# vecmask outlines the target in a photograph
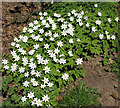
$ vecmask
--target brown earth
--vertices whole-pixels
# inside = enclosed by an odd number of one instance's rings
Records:
[[[10,52],[10,43],[13,41],[14,37],[18,37],[20,34],[20,32],[24,26],[28,25],[29,21],[30,23],[30,19],[29,17],[26,21],[25,16],[25,14],[30,13],[34,10],[41,9],[41,7],[37,6],[38,5],[34,6],[33,7],[32,3],[3,3],[2,6],[2,22],[3,28],[2,45],[2,52],[6,52],[6,54],[7,56]],[[113,93],[119,94],[117,88],[114,88],[115,85],[118,85],[118,82],[112,80],[112,79],[110,78],[117,79],[114,75],[113,73],[109,73],[104,71],[105,66],[104,68],[101,64],[98,65],[102,58],[101,56],[96,57],[98,58],[93,58],[91,57],[89,61],[84,61],[83,65],[86,73],[86,77],[82,80],[85,81],[88,85],[88,87],[93,87],[98,88],[98,92],[102,93],[102,97],[98,99],[103,103],[103,106],[118,106],[118,100],[114,99],[111,95]],[[19,14],[21,14],[20,18],[21,18],[23,22],[19,24],[15,23],[11,23],[13,22],[13,18]],[[74,88],[75,86],[76,84],[77,86],[78,81],[82,79],[81,78],[77,81],[71,84]],[[63,92],[64,90],[66,88],[63,88]],[[120,106],[120,101],[119,104]]]

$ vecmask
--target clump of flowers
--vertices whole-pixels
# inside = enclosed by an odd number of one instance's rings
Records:
[[[4,66],[3,67],[7,72],[15,76],[16,75],[22,79],[25,79],[22,83],[23,87],[25,90],[25,92],[23,92],[24,96],[22,96],[21,101],[23,102],[30,101],[32,106],[36,105],[37,107],[41,106],[54,105],[54,97],[52,93],[56,94],[55,93],[54,90],[59,92],[61,88],[65,83],[65,85],[69,83],[69,81],[73,81],[72,75],[75,74],[76,76],[80,76],[82,72],[83,71],[79,71],[78,66],[82,64],[84,60],[83,59],[83,58],[77,55],[76,52],[76,48],[79,48],[79,44],[80,45],[82,40],[75,35],[76,30],[75,32],[77,26],[80,28],[84,26],[87,28],[90,28],[92,33],[95,33],[97,30],[97,26],[100,26],[102,22],[99,18],[103,16],[101,12],[95,13],[98,15],[98,19],[95,22],[96,27],[92,25],[89,21],[89,17],[85,15],[85,13],[82,9],[81,12],[76,12],[76,10],[72,10],[68,15],[68,19],[66,18],[62,18],[62,16],[58,13],[53,13],[52,16],[49,16],[49,13],[45,12],[44,13],[40,12],[39,15],[39,20],[36,20],[30,23],[29,23],[28,27],[24,27],[22,33],[19,37],[20,38],[14,38],[14,42],[10,43],[13,49],[13,51],[11,51],[11,58],[9,61],[4,59],[2,62]],[[102,40],[104,38],[108,40],[110,39],[115,40],[116,36],[114,34],[110,36],[108,31],[105,31],[105,34],[101,33],[98,34],[98,39]],[[114,21],[118,22],[119,18],[117,17]],[[109,24],[111,22],[110,17],[108,20]],[[95,4],[95,8],[99,7],[97,6],[99,5]],[[35,89],[39,90],[35,93],[34,91]],[[74,23],[76,23],[76,27],[74,27]],[[59,84],[60,89],[57,88]],[[72,69],[75,68],[75,71]],[[58,82],[58,85],[55,83]],[[79,55],[81,54],[80,52]],[[28,88],[30,89],[25,89]]]

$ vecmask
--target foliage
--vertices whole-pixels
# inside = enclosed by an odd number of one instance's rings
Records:
[[[3,78],[3,93],[6,94],[8,88],[8,84],[12,82],[16,85],[20,87],[19,93],[14,92],[19,88],[11,86],[9,97],[3,104],[5,106],[9,106],[11,102],[13,106],[28,106],[32,104],[32,106],[41,106],[41,105],[45,106],[49,105],[56,106],[57,104],[54,98],[58,95],[62,87],[68,85],[72,81],[73,81],[79,77],[84,77],[85,73],[83,69],[79,69],[82,65],[83,60],[88,60],[89,56],[95,56],[103,54],[105,58],[107,54],[112,53],[118,50],[119,39],[118,38],[118,29],[117,27],[118,23],[116,13],[116,9],[113,13],[113,7],[115,7],[117,3],[109,3],[105,4],[101,3],[98,3],[98,8],[94,8],[94,3],[56,3],[50,7],[46,12],[40,12],[38,16],[39,20],[35,20],[26,27],[24,27],[19,38],[15,38],[11,45],[12,49],[11,54],[7,57],[9,57],[8,64],[7,61],[3,60],[2,72],[7,74],[7,77]],[[94,92],[92,92],[82,85],[80,85],[82,91],[78,89],[76,90],[81,94],[79,98],[83,105],[93,105],[96,98],[90,96],[92,95],[86,95],[86,93],[90,94]],[[68,105],[75,104],[79,106],[78,103],[79,100],[77,100],[77,103],[69,103],[69,98],[66,97],[66,102],[68,98]],[[105,37],[99,37],[102,33]],[[108,22],[109,16],[112,21]],[[16,98],[20,93],[20,96],[17,100]],[[98,12],[102,12],[102,16],[98,14],[101,14]],[[20,17],[16,19],[19,22]],[[103,64],[106,65],[106,60]],[[49,86],[50,83],[54,85]],[[107,10],[109,6],[110,10]],[[87,23],[90,23],[89,27]],[[56,52],[59,50],[61,52]],[[29,93],[34,93],[34,95],[32,94]],[[98,21],[98,19],[102,22]],[[108,37],[110,36],[110,40]],[[109,49],[111,50],[109,53]],[[75,100],[72,101],[75,102]]]
[[[67,88],[69,89],[67,90],[65,95],[64,95],[62,100],[58,102],[58,105],[56,106],[67,106],[72,107],[76,106],[74,107],[90,106],[99,106],[102,104],[98,102],[97,99],[97,98],[101,96],[101,94],[97,93],[97,89],[93,88],[88,88],[86,87],[86,83],[85,83],[81,81],[80,81],[78,86],[76,86],[78,87],[71,90],[72,91],[68,90],[71,88]]]

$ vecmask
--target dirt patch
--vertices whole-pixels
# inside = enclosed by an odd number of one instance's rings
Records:
[[[85,81],[88,85],[88,87],[91,87],[98,88],[98,93],[99,91],[102,95],[101,99],[100,97],[99,100],[100,101],[104,104],[101,106],[118,106],[118,100],[114,99],[111,95],[114,93],[118,94],[118,89],[113,87],[116,85],[118,85],[118,82],[116,81],[111,80],[113,79],[117,79],[117,76],[116,78],[114,73],[111,73],[105,72],[104,68],[106,68],[100,64],[98,64],[102,59],[102,57],[100,56],[96,57],[98,58],[93,58],[91,57],[89,61],[84,61],[83,65],[85,70],[86,77],[82,80]]]

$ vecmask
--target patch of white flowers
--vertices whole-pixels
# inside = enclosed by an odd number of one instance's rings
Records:
[[[44,50],[46,50],[49,57],[51,59],[56,63],[63,65],[67,63],[67,59],[64,58],[62,58],[66,56],[64,54],[58,55],[62,52],[61,51],[60,49],[64,46],[65,43],[61,40],[57,40],[61,37],[65,37],[69,35],[71,36],[71,37],[67,43],[72,45],[75,41],[73,37],[74,37],[74,32],[75,28],[73,27],[72,23],[75,19],[75,17],[77,18],[76,23],[78,23],[80,27],[84,25],[84,24],[82,20],[83,17],[85,21],[88,21],[89,20],[88,16],[84,16],[84,14],[87,12],[81,11],[80,13],[76,13],[76,10],[72,10],[71,13],[68,13],[69,20],[70,22],[65,21],[65,19],[61,17],[61,15],[57,13],[54,13],[54,17],[58,18],[57,19],[57,22],[54,22],[54,20],[52,17],[48,16],[48,13],[46,12],[42,13],[42,12],[39,13],[40,17],[39,20],[35,20],[33,23],[29,23],[29,28],[25,27],[24,27],[22,32],[25,33],[29,33],[29,36],[25,35],[20,35],[20,37],[13,40],[15,41],[11,43],[11,46],[15,46],[17,48],[17,52],[13,50],[12,52],[11,50],[11,54],[13,57],[15,62],[22,61],[23,66],[22,66],[18,68],[18,64],[16,63],[12,63],[11,66],[8,66],[8,60],[4,59],[3,61],[2,59],[2,64],[4,64],[4,67],[2,67],[6,70],[10,69],[11,72],[14,72],[18,70],[19,72],[24,74],[25,77],[34,76],[30,81],[27,80],[23,82],[23,86],[25,87],[29,87],[31,83],[33,87],[34,86],[40,86],[41,89],[44,89],[46,87],[52,87],[55,85],[46,77],[43,78],[45,79],[41,79],[42,84],[36,80],[36,77],[41,77],[42,72],[43,73],[46,75],[50,73],[51,69],[48,65],[50,61],[42,56],[42,54],[33,55],[35,54],[35,52],[39,50],[40,46],[39,44],[34,44],[32,49],[28,52],[19,44],[19,41],[22,41],[24,43],[30,42],[29,41],[30,38],[36,42],[39,42],[41,45],[41,43],[44,39],[43,35],[49,39],[49,41],[54,42],[56,43],[56,47],[52,51],[50,48],[52,47],[47,43],[46,42],[43,46]],[[29,99],[33,99],[32,103],[30,104],[35,105],[37,105],[37,107],[42,106],[42,102],[49,102],[50,98],[48,94],[46,94],[41,98],[43,99],[39,99],[34,96],[34,92],[29,92],[27,95],[22,97],[22,102],[24,102]],[[115,40],[116,36],[114,35],[110,36],[108,31],[105,31],[105,34],[100,33],[98,36],[98,37],[101,41],[106,35],[107,40],[111,39],[114,40]],[[99,12],[97,14],[99,18],[95,22],[97,26],[101,25],[102,21],[100,19],[103,13]],[[87,22],[85,25],[87,27],[91,27],[92,32],[95,33],[97,30],[97,28],[93,26],[91,26],[91,24]],[[60,25],[61,33],[62,34],[60,34],[56,32],[51,32],[54,31],[58,28],[57,23],[61,22],[63,23]],[[69,79],[69,74],[67,73],[63,73],[65,74],[62,74],[61,78],[66,81]],[[76,64],[79,65],[80,65],[83,63],[83,59],[81,58],[77,58],[76,60]],[[44,65],[44,68],[38,71],[35,70],[39,67],[37,67],[37,64],[42,65]],[[47,33],[42,27],[49,28],[51,27],[52,31],[50,31],[50,29]],[[74,55],[73,54],[72,50],[69,50],[68,53],[70,57]],[[39,33],[39,35],[34,35],[36,34],[32,33],[36,31],[40,32]],[[31,71],[26,71],[25,66],[29,68],[30,68]],[[117,18],[116,16],[115,21],[118,22],[119,20],[118,16]],[[29,59],[28,57],[29,56],[33,56],[34,55],[34,58]],[[111,18],[108,18],[108,22],[111,23]],[[81,41],[78,37],[76,42],[80,42]],[[21,59],[19,54],[18,56],[18,52],[23,56],[22,57]],[[96,4],[93,6],[96,8],[99,6]],[[61,71],[57,70],[55,70],[59,72]],[[29,55],[27,56],[24,55]]]

